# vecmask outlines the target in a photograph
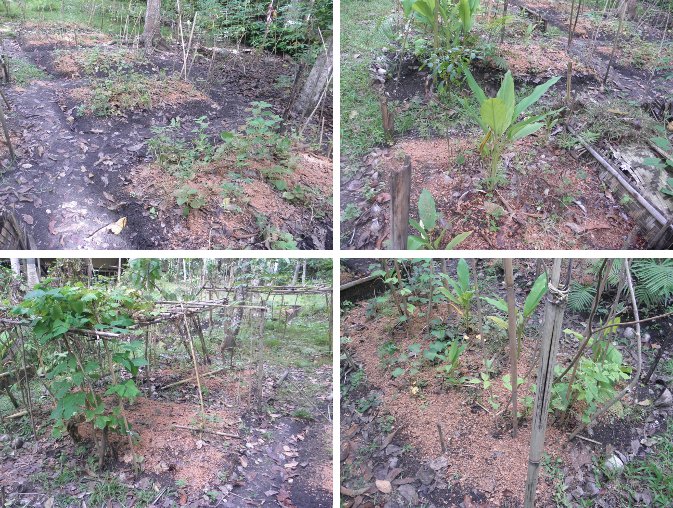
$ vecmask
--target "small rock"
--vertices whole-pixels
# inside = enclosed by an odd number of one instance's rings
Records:
[[[624,464],[620,458],[613,454],[613,455],[606,460],[604,464],[605,468],[612,472],[618,473],[622,471],[624,467]]]
[[[433,481],[435,476],[433,471],[423,465],[417,472],[416,477],[423,485],[430,485]]]
[[[387,456],[396,455],[400,453],[402,449],[398,446],[393,444],[391,444],[386,447],[385,452]]]
[[[593,481],[590,481],[585,484],[585,488],[584,489],[586,494],[587,494],[591,497],[593,497],[599,494],[600,490]]]
[[[651,339],[651,335],[648,333],[644,333],[642,337],[642,342],[645,343],[649,343]]]
[[[628,340],[632,340],[635,336],[635,332],[634,328],[630,327],[626,327],[623,332],[623,336]]]
[[[17,450],[23,447],[24,443],[24,441],[22,438],[18,437],[17,437],[12,441],[11,445],[13,449],[17,449]]]
[[[442,469],[448,466],[448,457],[444,455],[441,456],[433,460],[429,463],[429,467],[435,471],[441,470]]]
[[[673,407],[673,395],[669,389],[665,389],[659,397],[655,400],[654,405],[657,407],[662,408]]]
[[[404,484],[399,486],[399,492],[410,505],[411,506],[418,506],[419,502],[419,497],[417,493],[415,488],[410,484]]]
[[[0,435],[0,443],[3,442],[9,441],[10,439],[9,435],[7,434],[4,434]]]

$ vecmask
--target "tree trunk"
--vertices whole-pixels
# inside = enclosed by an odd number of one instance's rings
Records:
[[[11,258],[10,261],[12,270],[17,277],[21,277],[21,263],[19,258]]]
[[[325,50],[319,55],[295,104],[294,109],[297,114],[301,116],[310,115],[322,99],[325,89],[328,85],[332,75],[333,67],[333,51],[332,38],[330,37],[325,43]]]
[[[161,4],[161,0],[147,0],[147,7],[145,19],[145,23],[143,36],[146,53],[152,52],[155,44],[155,39],[160,36],[160,28],[161,16],[160,12]]]
[[[298,259],[296,262],[294,271],[292,281],[290,285],[291,287],[295,287],[297,284],[299,273],[301,266],[300,262],[301,263]]]
[[[637,0],[627,0],[626,12],[627,14],[628,19],[633,20],[636,18],[637,14]]]
[[[224,335],[224,339],[221,346],[221,353],[223,365],[226,365],[226,357],[227,351],[230,355],[230,368],[233,368],[233,358],[236,346],[236,341],[242,322],[244,309],[241,307],[232,309],[229,321],[225,326]],[[237,286],[235,293],[235,304],[242,305],[245,303],[245,286]]]
[[[37,271],[36,260],[33,258],[27,258],[26,261],[26,265],[27,285],[30,290],[39,282],[39,277]]]

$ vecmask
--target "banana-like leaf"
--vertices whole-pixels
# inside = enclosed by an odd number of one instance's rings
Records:
[[[511,124],[512,115],[508,115],[507,106],[504,101],[496,97],[488,99],[482,103],[480,111],[481,113],[482,120],[493,132],[498,137],[502,136]]]
[[[504,77],[499,90],[497,94],[497,98],[501,99],[507,107],[507,114],[508,118],[512,118],[513,113],[516,105],[516,98],[515,94],[514,81],[511,72],[508,70]]]
[[[535,281],[524,303],[523,314],[525,319],[529,318],[535,310],[548,289],[547,276],[545,271]]]
[[[479,6],[479,0],[469,0],[469,5],[470,9],[473,14],[475,13]]]
[[[440,287],[436,289],[438,290],[437,291],[444,296],[451,302],[457,305],[460,305],[460,301],[454,296],[454,294],[449,291],[444,287]],[[455,281],[453,281],[449,278],[449,283],[453,282],[455,285]]]
[[[539,122],[535,123],[529,124],[518,130],[510,138],[515,141],[523,138],[536,132],[545,125]]]
[[[419,237],[414,235],[410,235],[408,236],[407,245],[407,249],[410,250],[419,250],[423,248],[424,244],[423,240]]]
[[[446,245],[445,250],[452,250],[462,243],[464,241],[471,235],[472,231],[468,232],[464,232],[459,234],[455,237]]]
[[[501,298],[480,297],[482,298],[482,299],[499,310],[505,313],[508,313],[508,306],[505,300]]]
[[[469,87],[477,99],[480,105],[481,105],[485,102],[487,98],[484,91],[478,84],[471,73],[467,66],[463,66],[463,70]]]
[[[473,19],[472,12],[468,0],[460,0],[458,6],[458,10],[464,33],[468,32],[472,29],[473,23]]]
[[[457,265],[457,271],[458,281],[460,285],[463,292],[467,292],[470,288],[470,274],[469,267],[465,259],[461,258]]]
[[[490,320],[500,328],[504,330],[508,330],[508,322],[505,320],[497,316],[488,316],[486,317]]]
[[[433,23],[434,17],[434,0],[417,0],[412,4],[412,9],[417,13],[417,17],[424,23]]]
[[[419,216],[426,231],[429,231],[435,228],[438,218],[434,199],[431,194],[427,189],[423,189],[419,197],[418,206]]]
[[[514,111],[514,117],[516,118],[524,111],[529,107],[540,99],[549,88],[559,81],[560,76],[552,78],[546,82],[542,84],[537,86],[530,95],[521,100],[517,105]]]

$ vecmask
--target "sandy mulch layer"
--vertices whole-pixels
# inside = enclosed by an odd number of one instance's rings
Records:
[[[403,154],[410,155],[412,162],[412,216],[416,219],[418,198],[424,187],[430,191],[444,220],[440,225],[451,230],[445,241],[462,232],[473,231],[472,235],[460,245],[459,249],[620,249],[634,225],[609,191],[604,191],[596,168],[575,159],[568,153],[534,136],[519,141],[503,157],[507,166],[506,173],[509,183],[500,186],[492,196],[480,190],[481,181],[487,176],[487,168],[475,150],[475,141],[464,136],[452,138],[449,152],[446,139],[421,140],[417,139],[401,141],[390,149],[368,156],[365,162],[383,174],[382,178],[388,180],[392,169],[400,166]],[[377,243],[382,243],[389,235],[389,209],[385,208],[385,222]],[[462,154],[466,161],[460,166],[455,160]],[[574,201],[565,204],[562,200],[570,194]],[[494,210],[502,212],[500,218],[493,217]],[[584,171],[586,178],[580,178],[579,171]],[[492,230],[493,221],[497,222],[497,230]]]
[[[528,43],[524,42],[505,42],[499,46],[502,57],[507,61],[508,67],[514,75],[534,75],[540,79],[566,75],[568,62],[573,62],[573,76],[583,76],[590,75],[597,77],[594,71],[569,55],[560,41],[553,42],[548,40],[542,42],[534,40]]]
[[[356,336],[351,332],[352,346],[357,362],[361,363],[369,383],[382,390],[382,408],[393,415],[412,445],[429,461],[442,455],[437,435],[437,423],[441,425],[448,445],[447,454],[449,461],[446,480],[452,484],[456,479],[466,489],[477,489],[485,493],[489,500],[498,504],[505,499],[513,497],[522,499],[526,479],[530,440],[530,429],[525,419],[521,422],[517,438],[511,438],[510,417],[496,423],[493,412],[480,394],[476,399],[484,408],[474,403],[467,388],[443,389],[432,367],[424,367],[412,386],[406,375],[393,381],[390,370],[382,370],[377,348],[393,338],[389,332],[393,318],[365,319],[366,302],[362,302],[346,316],[344,324],[360,330]],[[477,376],[481,365],[480,346],[473,336],[469,348],[461,357],[461,374],[471,378]],[[408,351],[410,345],[416,343],[426,344],[423,331],[425,319],[412,319],[409,337],[396,333],[394,340],[399,352]],[[553,458],[559,457],[566,461],[566,454],[562,447],[565,437],[558,429],[548,426],[544,450]],[[544,470],[541,470],[538,485],[538,499],[544,503],[550,499],[551,487],[544,482]],[[501,403],[509,398],[509,393],[499,380],[506,372],[502,372],[493,382],[493,392]],[[530,364],[533,346],[524,348],[518,367],[520,373],[527,373]],[[529,383],[519,387],[520,401],[529,391]],[[428,383],[415,396],[412,391],[413,386],[421,385],[421,381]],[[444,315],[448,310],[442,306],[438,311]]]
[[[195,178],[185,184],[180,179],[169,174],[157,164],[142,165],[133,169],[130,174],[129,191],[140,197],[146,209],[155,208],[159,213],[159,218],[166,219],[171,216],[176,224],[171,236],[175,245],[198,242],[202,248],[212,248],[213,230],[223,231],[225,235],[218,237],[219,248],[231,248],[247,244],[259,234],[255,216],[259,214],[268,219],[270,225],[282,231],[288,231],[288,224],[299,224],[306,219],[310,213],[301,203],[291,202],[282,197],[282,193],[264,180],[258,172],[259,167],[240,170],[222,159],[199,169]],[[316,195],[307,197],[315,207],[331,209],[332,181],[332,163],[327,157],[301,152],[297,158],[298,163],[292,174],[286,177],[289,190],[298,185],[316,190]],[[206,206],[197,210],[192,210],[186,219],[180,217],[181,211],[176,202],[175,191],[184,185],[195,188],[206,201]],[[225,210],[221,185],[229,182],[229,172],[241,174],[248,180],[237,185],[239,194],[231,197],[231,202]]]
[[[166,402],[139,397],[136,402],[126,410],[127,418],[133,429],[140,437],[134,448],[135,453],[143,457],[143,471],[159,474],[171,473],[177,479],[185,479],[189,488],[203,489],[213,482],[217,481],[218,471],[230,469],[228,446],[239,443],[227,438],[211,434],[198,435],[184,429],[175,429],[174,425],[193,427],[198,425],[200,408],[197,404]],[[207,428],[215,431],[238,434],[239,413],[221,408],[217,410],[206,409]],[[133,459],[126,439],[118,435],[112,435],[109,441],[114,444],[121,461],[130,463]],[[81,424],[79,428],[80,434],[84,439],[92,439],[91,424]]]
[[[46,23],[27,22],[21,27],[20,36],[24,49],[31,50],[55,46],[62,47],[92,47],[112,43],[112,38],[108,35],[85,26],[71,23],[56,23],[52,22]]]
[[[199,101],[211,101],[206,95],[199,91],[191,84],[173,76],[161,81],[158,77],[146,77],[143,83],[146,87],[150,97],[151,109],[182,105]],[[83,105],[90,114],[95,90],[89,86],[83,86],[70,89],[65,93],[70,99]],[[109,103],[111,110],[118,114],[125,113],[120,109],[129,101],[122,99],[122,95],[114,94],[109,97]]]
[[[321,489],[331,493],[333,492],[333,468],[332,461],[328,458],[332,456],[333,426],[331,423],[327,423],[318,429],[312,429],[313,432],[320,432],[321,443],[324,447],[325,453],[321,455],[322,459],[318,464],[314,464],[314,470],[311,475],[309,483],[317,489]]]

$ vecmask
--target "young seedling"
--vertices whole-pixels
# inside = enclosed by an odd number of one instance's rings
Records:
[[[502,154],[509,145],[536,132],[545,125],[541,120],[548,116],[556,113],[561,110],[551,111],[517,121],[522,114],[545,94],[547,90],[559,80],[560,76],[555,77],[536,87],[531,94],[517,103],[512,74],[509,70],[505,75],[496,97],[488,98],[467,67],[462,68],[469,86],[480,105],[480,115],[477,120],[484,133],[484,137],[480,144],[479,149],[482,154],[490,157],[490,168],[489,175],[486,181],[487,187],[490,191],[494,190],[498,182],[498,168]]]
[[[409,223],[421,236],[409,235],[407,242],[407,248],[410,250],[419,250],[423,249],[434,250],[440,250],[442,243],[445,239],[447,231],[446,229],[439,229],[438,225],[439,217],[433,197],[427,189],[423,189],[419,198],[418,209],[420,221],[418,222],[410,218]],[[453,250],[471,235],[472,231],[459,234],[447,243],[443,250]]]

